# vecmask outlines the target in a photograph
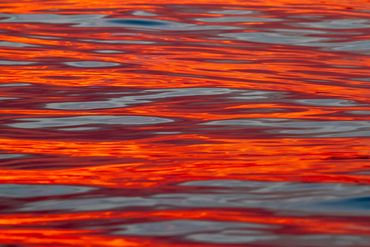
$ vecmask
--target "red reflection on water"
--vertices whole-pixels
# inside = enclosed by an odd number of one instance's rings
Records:
[[[207,1],[158,1],[151,3],[146,0],[128,1],[88,1],[62,0],[43,2],[42,1],[1,1],[0,32],[0,100],[2,104],[0,108],[0,177],[1,243],[37,246],[206,246],[234,244],[245,246],[285,246],[288,242],[300,247],[306,241],[313,246],[325,246],[330,238],[340,241],[351,235],[350,246],[366,246],[370,231],[366,192],[370,183],[369,100],[370,91],[368,74],[370,62],[366,45],[369,39],[369,1],[322,1],[313,5],[311,1]],[[174,224],[155,234],[162,226],[154,223],[171,221],[241,223],[260,224],[243,233],[238,227],[188,230]],[[245,205],[233,206],[233,199],[219,207],[191,200],[201,193],[221,196],[212,203],[223,202],[224,196],[249,194]],[[34,185],[90,186],[93,191],[61,194],[26,190]],[[182,186],[189,181],[227,181],[262,182],[252,189],[247,187]],[[363,187],[365,192],[355,194],[353,204],[321,209],[321,200],[350,199],[345,185]],[[281,182],[311,186],[338,184],[326,193],[313,189],[274,191],[270,186]],[[141,116],[172,120],[161,124],[112,122],[112,116]],[[270,201],[276,195],[276,201],[300,198],[312,206],[291,208],[275,207]],[[118,232],[152,223],[153,230],[144,228],[134,233]],[[135,198],[144,201],[128,207],[122,197]],[[25,185],[13,195],[10,185]],[[206,240],[193,240],[200,234],[212,234]],[[247,122],[226,125],[228,120]],[[168,197],[167,205],[156,197]],[[86,120],[75,120],[82,116],[91,117]],[[187,199],[172,199],[185,194]],[[98,121],[94,117],[106,117]]]

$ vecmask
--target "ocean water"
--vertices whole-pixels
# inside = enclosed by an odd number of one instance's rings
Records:
[[[170,1],[120,0],[1,0],[0,5],[0,246],[166,246],[171,247],[200,246],[303,247],[370,247],[370,4],[364,0],[325,0],[316,2],[304,0],[249,1],[239,0],[176,0]]]

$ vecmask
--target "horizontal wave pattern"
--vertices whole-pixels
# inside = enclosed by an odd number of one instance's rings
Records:
[[[299,246],[367,247],[370,241],[370,75],[370,4],[364,0],[326,0],[315,3],[303,0],[253,1],[229,0],[121,1],[53,0],[49,1],[3,0],[0,5],[0,243],[6,246],[145,246]]]

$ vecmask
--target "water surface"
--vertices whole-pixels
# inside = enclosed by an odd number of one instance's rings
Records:
[[[6,246],[221,246],[367,247],[370,242],[370,75],[370,4],[364,0],[290,1],[197,0],[153,1],[22,0],[18,1],[2,0],[0,10],[0,243]]]

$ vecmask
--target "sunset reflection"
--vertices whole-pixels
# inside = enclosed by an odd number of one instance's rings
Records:
[[[285,0],[248,2],[239,0],[157,1],[80,0],[16,1],[5,0],[0,3],[0,69],[0,164],[1,230],[0,243],[7,246],[213,246],[367,246],[370,241],[369,195],[370,191],[370,115],[369,58],[370,4],[366,0],[327,0],[318,2]]]

